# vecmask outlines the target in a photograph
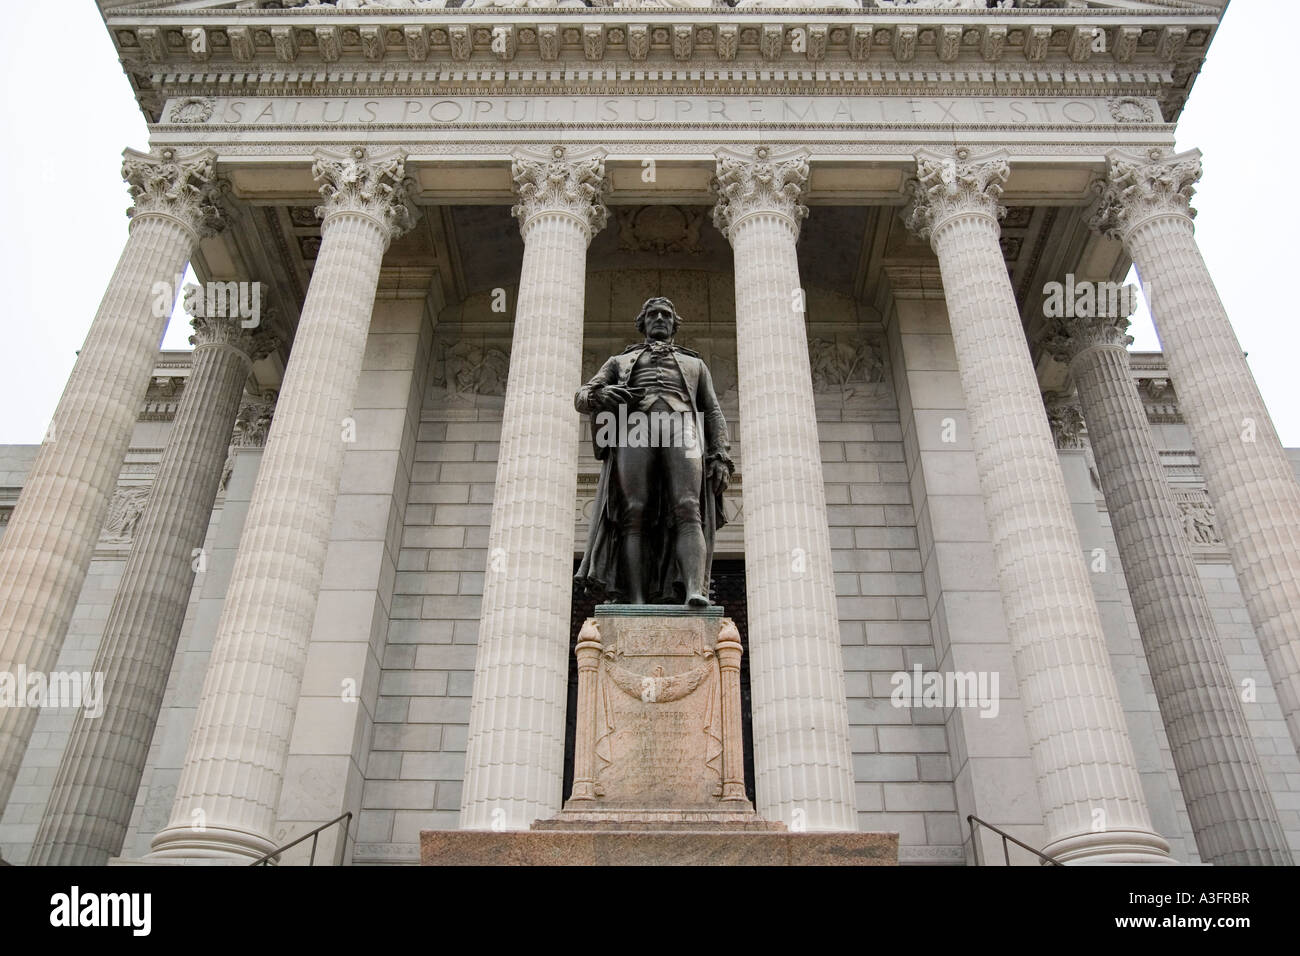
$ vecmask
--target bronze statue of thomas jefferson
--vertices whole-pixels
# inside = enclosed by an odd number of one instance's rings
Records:
[[[671,342],[682,320],[669,300],[658,296],[645,302],[635,324],[646,340],[607,360],[596,375],[574,395],[577,411],[591,415],[595,456],[602,464],[586,550],[576,580],[609,603],[707,606],[715,531],[725,524],[722,497],[735,467],[729,455],[729,433],[706,365],[697,353]]]

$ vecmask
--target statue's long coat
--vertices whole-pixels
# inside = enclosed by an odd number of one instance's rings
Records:
[[[602,462],[585,553],[575,579],[589,592],[613,604],[624,600],[629,592],[623,580],[620,523],[622,504],[616,473],[618,448],[597,445],[596,407],[590,402],[591,391],[598,385],[628,386],[634,364],[646,347],[642,342],[607,360],[597,374],[574,396],[577,410],[591,415],[592,437],[595,457]],[[711,567],[715,532],[726,524],[722,494],[713,494],[709,484],[709,462],[721,460],[731,467],[728,430],[707,366],[697,353],[674,344],[673,350],[694,410],[704,422],[702,485],[699,498],[702,524],[707,548],[706,569]],[[643,526],[646,566],[652,573],[646,587],[646,600],[655,603],[685,603],[685,583],[676,562],[671,507],[664,481],[658,483],[655,498],[649,503]]]

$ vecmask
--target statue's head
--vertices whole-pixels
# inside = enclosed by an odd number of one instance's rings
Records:
[[[672,302],[664,297],[653,297],[645,301],[636,319],[635,325],[638,332],[643,335],[647,335],[648,323],[657,318],[661,321],[665,320],[670,323],[667,337],[671,338],[676,332],[682,323],[682,318],[676,311]]]

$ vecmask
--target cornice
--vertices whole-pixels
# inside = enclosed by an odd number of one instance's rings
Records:
[[[603,62],[694,61],[705,52],[724,62],[817,62],[840,53],[855,61],[958,63],[1142,64],[1170,71],[1185,55],[1204,56],[1218,23],[1218,16],[1187,11],[999,10],[929,10],[912,8],[785,10],[631,10],[620,8],[413,11],[406,9],[335,10],[317,7],[282,10],[119,12],[105,20],[122,60],[137,71],[163,64],[201,68],[260,69],[277,64],[420,65],[432,61],[508,63],[521,54],[535,53],[540,60]],[[1097,30],[1104,34],[1104,52],[1095,50]]]
[[[688,92],[727,91],[729,84],[773,83],[770,93],[787,89],[789,83],[841,83],[847,91],[913,93],[923,83],[957,95],[1050,95],[1043,86],[1070,87],[1065,95],[1099,87],[1121,95],[1158,95],[1167,120],[1177,118],[1219,23],[1214,11],[1032,9],[954,10],[914,8],[783,10],[577,8],[436,10],[308,8],[282,9],[118,11],[105,21],[147,119],[159,123],[166,96],[209,95],[229,90],[270,94],[365,95],[411,82],[437,94],[437,84],[453,85],[463,93],[536,95],[538,79],[573,85],[572,94],[609,93],[611,83],[647,82],[647,91],[687,93],[655,87],[662,80],[692,84]],[[1104,37],[1104,52],[1094,51],[1097,36]]]

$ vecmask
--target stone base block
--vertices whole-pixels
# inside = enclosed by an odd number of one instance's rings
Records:
[[[785,823],[764,820],[751,809],[722,810],[624,809],[573,809],[565,807],[557,818],[535,821],[530,829],[550,831],[690,831],[694,832],[737,831],[786,832]]]
[[[421,864],[436,866],[518,865],[525,866],[593,866],[699,865],[760,866],[890,866],[898,863],[898,834],[853,832],[702,832],[552,831],[537,829],[526,831],[429,830],[420,832]]]

